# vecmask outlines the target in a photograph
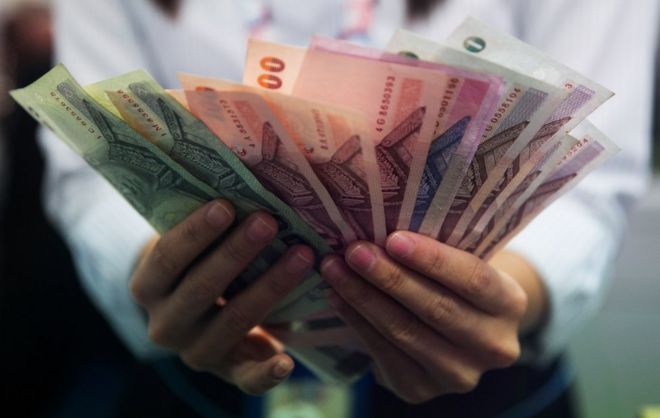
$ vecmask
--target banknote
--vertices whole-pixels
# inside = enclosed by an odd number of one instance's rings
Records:
[[[216,194],[232,201],[235,206],[238,220],[261,208],[271,213],[278,219],[280,229],[276,238],[231,286],[227,294],[234,294],[254,281],[278,258],[286,251],[287,246],[297,243],[307,243],[321,256],[332,251],[329,245],[289,207],[259,183],[233,152],[198,119],[184,108],[166,92],[144,71],[135,71],[85,87],[96,96],[106,95],[121,115],[135,130],[158,146],[191,173],[215,190]],[[322,296],[325,285],[316,271],[312,271],[304,282],[284,299],[273,312],[273,320],[280,320],[290,314],[292,318],[326,308],[327,304]]]
[[[292,94],[295,83],[305,58],[306,48],[298,47],[291,45],[279,45],[256,38],[250,38],[248,42],[246,62],[243,73],[243,84],[281,93],[288,95]]]
[[[291,92],[295,96],[339,106],[348,106],[366,116],[369,124],[369,133],[376,150],[384,203],[386,232],[397,229],[401,207],[406,204],[414,206],[415,199],[435,126],[435,119],[440,110],[441,101],[436,92],[447,87],[451,77],[438,71],[411,67],[400,64],[364,59],[317,49],[310,49],[305,52],[301,68],[289,70],[299,73]],[[282,45],[271,44],[269,51],[272,56],[290,56],[297,52]],[[256,68],[261,58],[248,51],[247,68]]]
[[[158,148],[147,141],[115,115],[100,105],[82,89],[63,65],[58,65],[28,87],[10,92],[12,97],[37,120],[52,131],[113,185],[116,190],[160,233],[167,231],[199,207],[218,196],[217,192],[190,174]]]
[[[529,141],[535,130],[565,95],[562,90],[501,66],[462,52],[403,30],[398,30],[388,45],[388,50],[411,54],[424,59],[474,71],[480,71],[498,76],[502,80],[504,93],[490,115],[479,139],[479,145],[456,192],[450,193],[440,190],[434,198],[423,220],[418,232],[438,238],[443,241],[448,241],[454,228],[465,211],[476,210],[480,199],[483,199],[489,185],[494,183],[514,158],[516,153]]]
[[[480,218],[480,222],[475,225],[468,228],[468,232],[461,242],[459,243],[459,247],[470,253],[474,253],[492,230],[496,226],[504,219],[511,215],[511,211],[515,210],[516,204],[520,199],[523,202],[532,194],[553,171],[560,160],[573,153],[576,147],[581,147],[583,143],[577,142],[570,134],[566,134],[555,142],[555,146],[551,151],[545,154],[544,158],[539,160],[533,170],[523,179],[519,183],[515,191],[508,195],[506,199],[501,199],[501,195],[488,207],[487,211],[495,211],[492,215],[486,213]],[[489,222],[481,222],[487,218]]]
[[[346,203],[352,207],[356,220],[362,220],[363,231],[355,229],[361,239],[365,238],[374,242],[384,242],[386,234],[385,213],[380,177],[372,135],[368,127],[362,127],[360,137],[360,150],[356,150],[356,137],[349,141],[337,138],[336,151],[341,151],[333,163],[323,167],[326,174],[319,174],[330,191],[340,196],[346,195],[350,196]],[[287,45],[275,44],[261,40],[251,39],[248,44],[247,58],[243,75],[243,83],[248,86],[257,87],[266,91],[280,93],[284,95],[293,95],[293,87],[301,68],[307,49]],[[327,122],[336,126],[344,125],[347,118],[340,117]],[[279,81],[273,83],[263,83],[267,75],[274,77]],[[367,207],[371,209],[371,219],[364,222]],[[365,192],[364,185],[368,188],[368,197]],[[327,108],[329,103],[321,103]],[[359,117],[365,118],[360,112]],[[367,196],[371,202],[366,202]]]
[[[296,211],[300,217],[316,231],[336,252],[343,253],[348,244],[356,239],[356,235],[345,220],[334,201],[313,170],[305,157],[280,123],[262,96],[254,93],[228,90],[215,90],[210,88],[186,90],[186,96],[191,112],[206,124],[236,154],[261,182],[265,186]]]
[[[384,225],[382,207],[373,208],[372,203],[382,203],[382,195],[378,178],[366,174],[378,172],[374,150],[367,138],[366,125],[362,117],[358,114],[323,104],[225,81],[185,74],[179,76],[184,87],[189,91],[204,87],[228,91],[259,92],[302,155],[309,161],[311,168],[325,187],[353,231],[353,238],[347,241],[358,239],[374,241],[377,235],[383,238],[385,230],[375,233],[374,225]]]
[[[571,152],[565,155],[555,167],[551,174],[529,196],[520,196],[519,201],[510,210],[510,216],[505,216],[500,224],[495,226],[489,235],[474,253],[484,259],[487,259],[493,255],[530,222],[545,208],[572,188],[585,176],[618,152],[619,148],[601,132],[585,120],[571,135],[578,145],[572,148]]]
[[[518,183],[511,181],[518,175],[521,182],[533,168],[555,145],[553,140],[572,129],[590,113],[612,96],[610,91],[575,71],[549,57],[540,51],[508,34],[502,33],[472,18],[468,18],[450,36],[447,42],[449,46],[462,49],[465,53],[474,54],[485,60],[491,61],[565,90],[567,95],[556,107],[533,137],[509,164],[502,176],[498,176],[498,184],[488,188],[488,194],[480,205],[472,205],[474,210],[464,213],[452,231],[452,237],[447,241],[455,246],[462,238],[469,227],[475,225],[475,219],[483,224],[488,222],[488,217],[481,219],[490,204],[499,196],[504,200],[508,194],[515,192]]]
[[[397,228],[417,231],[436,194],[445,196],[452,195],[456,192],[479,143],[479,139],[486,125],[487,119],[491,114],[502,94],[502,83],[499,77],[467,70],[430,61],[413,54],[414,43],[405,49],[381,51],[329,38],[314,37],[310,47],[357,57],[401,64],[421,68],[440,71],[450,76],[450,81],[445,90],[437,93],[442,100],[431,142],[425,161],[423,173],[414,203],[402,206]]]

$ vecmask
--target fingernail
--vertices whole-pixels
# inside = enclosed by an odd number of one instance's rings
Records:
[[[289,375],[293,368],[291,362],[283,359],[278,361],[275,365],[273,369],[273,375],[278,379],[282,379]]]
[[[251,222],[247,229],[246,233],[251,240],[257,242],[263,242],[272,239],[276,233],[276,229],[270,224],[263,220],[261,216],[257,216],[251,220]]]
[[[351,251],[347,256],[347,260],[351,266],[361,271],[369,272],[375,263],[376,261],[376,256],[373,251],[364,244],[360,244]]]
[[[293,253],[295,254],[290,254],[287,259],[284,267],[287,272],[293,274],[298,274],[303,272],[309,269],[314,261],[312,257],[311,260],[302,250],[298,250]]]
[[[225,205],[218,202],[214,202],[207,211],[206,216],[206,220],[208,224],[214,227],[218,228],[225,227],[229,222],[232,218],[233,214]]]
[[[415,247],[415,242],[410,238],[401,233],[396,232],[387,240],[386,247],[387,251],[392,255],[402,258],[406,258],[411,254]]]
[[[335,257],[325,259],[322,263],[321,268],[321,273],[323,278],[329,283],[334,286],[340,285],[343,280],[346,276],[343,270],[340,265],[341,262],[339,258]]]

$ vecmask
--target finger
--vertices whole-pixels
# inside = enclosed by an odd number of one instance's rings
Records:
[[[389,388],[406,401],[410,403],[417,403],[439,395],[437,384],[430,379],[426,373],[415,361],[385,338],[365,319],[337,294],[333,292],[328,297],[328,301],[342,319],[355,331],[374,361],[374,373],[381,384]]]
[[[459,346],[478,349],[484,346],[486,338],[491,334],[490,330],[496,322],[494,318],[475,308],[445,287],[430,279],[404,267],[395,262],[376,245],[365,243],[349,249],[347,257],[348,261],[355,265],[362,277],[407,308],[428,325],[436,331],[442,334]],[[359,266],[365,258],[373,256],[374,260],[371,266],[361,272]]]
[[[289,376],[294,367],[294,362],[288,354],[281,353],[263,361],[250,361],[232,367],[230,373],[233,382],[243,391],[252,395],[259,395],[281,383]]]
[[[270,389],[285,380],[290,374],[294,367],[294,361],[286,354],[282,353],[280,348],[276,347],[271,339],[253,330],[233,351],[232,355],[228,356],[218,374],[227,380],[237,385],[240,389],[249,394],[258,395]]]
[[[197,210],[161,237],[142,260],[136,269],[131,284],[131,290],[136,300],[144,306],[161,297],[172,289],[173,285],[190,263],[230,226],[234,218],[234,211],[232,205],[227,201],[222,199],[211,202]]]
[[[202,319],[208,316],[210,308],[214,306],[232,280],[264,249],[277,233],[277,224],[273,217],[264,212],[258,212],[251,215],[243,222],[215,249],[191,268],[173,292],[158,306],[152,309],[149,326],[149,333],[152,340],[160,345],[173,348],[182,347],[200,333],[204,326]]]
[[[424,236],[406,231],[397,231],[389,236],[386,243],[387,253],[397,261],[425,276],[429,277],[446,286],[467,300],[478,308],[490,313],[497,314],[510,311],[512,306],[518,306],[518,299],[524,297],[520,288],[512,278],[499,275],[495,269],[475,256]]]
[[[324,260],[321,267],[323,277],[346,302],[372,325],[379,333],[425,368],[435,380],[460,392],[471,390],[479,380],[479,372],[471,358],[459,348],[453,345],[393,299],[367,282],[351,270],[339,257],[331,256]]]
[[[312,266],[314,261],[313,251],[308,247],[299,245],[290,248],[284,256],[270,269],[251,285],[229,301],[222,309],[206,326],[203,332],[190,349],[193,357],[222,356],[238,343],[253,327],[261,323],[275,305],[300,283]]]

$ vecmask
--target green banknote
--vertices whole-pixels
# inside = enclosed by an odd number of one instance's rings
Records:
[[[198,178],[210,185],[219,193],[234,203],[239,218],[256,210],[263,209],[271,213],[279,220],[280,230],[278,237],[242,275],[234,285],[240,289],[254,280],[270,266],[286,249],[288,245],[301,242],[311,245],[320,256],[330,252],[330,247],[287,205],[265,188],[261,184],[230,149],[197,118],[168,93],[144,71],[138,70],[84,87],[88,93],[121,117],[134,129],[165,152],[174,160]],[[285,298],[271,315],[269,321],[280,321],[298,320],[305,316],[327,308],[327,303],[322,296],[324,283],[316,272],[312,272],[307,280]]]
[[[213,189],[190,174],[155,146],[145,141],[131,128],[88,96],[62,65],[56,67],[29,87],[11,92],[12,97],[40,122],[54,132],[112,184],[158,232],[166,232],[197,208],[219,195]]]
[[[320,256],[329,252],[328,246],[284,204],[264,189],[227,148],[212,143],[221,143],[202,124],[163,91],[156,101],[164,102],[171,100],[165,107],[172,138],[181,139],[180,144],[173,139],[169,143],[163,140],[155,145],[146,140],[114,112],[101,105],[78,84],[64,66],[59,65],[28,87],[10,93],[16,100],[40,122],[53,131],[100,173],[161,233],[170,229],[197,208],[216,197],[226,197],[235,203],[239,219],[257,209],[266,209],[278,218],[281,230],[279,237],[245,272],[235,283],[234,292],[250,283],[285,251],[287,244],[302,242],[310,244]],[[320,291],[321,279],[315,271],[306,281],[273,311],[273,321],[292,320],[326,306]]]

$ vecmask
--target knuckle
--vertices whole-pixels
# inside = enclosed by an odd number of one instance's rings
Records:
[[[150,320],[148,328],[148,336],[151,341],[158,345],[163,347],[167,347],[171,345],[171,337],[169,328],[165,324],[160,321]]]
[[[242,308],[230,303],[221,311],[222,313],[223,321],[228,329],[235,334],[240,335],[247,333],[253,326],[252,321],[243,308]]]
[[[345,293],[346,298],[349,302],[352,307],[357,308],[364,306],[368,304],[373,295],[373,291],[368,286],[364,285],[360,285],[351,291]]]
[[[191,220],[190,221],[184,222],[182,226],[182,233],[183,239],[189,241],[193,243],[202,243],[203,240],[202,237],[204,234],[204,230],[199,223]]]
[[[480,373],[471,371],[463,370],[455,370],[450,374],[449,381],[449,385],[453,393],[464,394],[468,393],[475,389],[479,382]]]
[[[219,290],[217,286],[218,281],[209,280],[204,278],[199,278],[195,279],[188,277],[182,281],[179,288],[183,298],[186,302],[190,302],[196,306],[204,306],[212,304],[216,300],[219,295]]]
[[[385,292],[390,294],[397,293],[403,286],[405,282],[405,275],[404,271],[401,267],[397,265],[393,265],[388,271],[381,279],[380,281],[382,288]]]
[[[428,265],[429,265],[429,271],[435,274],[440,274],[446,264],[446,261],[442,249],[438,246],[434,246],[434,248],[429,257],[430,257]]]
[[[493,275],[489,266],[479,260],[475,260],[474,266],[471,273],[468,277],[468,279],[465,284],[465,289],[470,297],[480,297],[486,294],[492,285],[493,279]]]
[[[205,352],[203,352],[195,348],[190,349],[180,353],[180,357],[183,363],[195,371],[207,371],[211,369],[210,362],[208,361],[208,357]]]
[[[457,319],[458,308],[455,302],[454,302],[448,298],[442,297],[438,297],[433,300],[427,310],[428,312],[427,316],[430,324],[441,325],[444,327],[451,327],[456,323]]]
[[[243,263],[247,261],[245,251],[240,244],[235,236],[234,236],[229,239],[225,241],[224,246],[225,253],[228,258],[235,263]]]
[[[527,310],[528,306],[528,298],[526,292],[522,288],[518,287],[517,291],[512,294],[511,299],[510,305],[513,315],[517,318],[523,317]]]
[[[273,277],[269,278],[266,282],[267,288],[271,295],[278,299],[282,298],[288,294],[291,290],[292,286],[288,277],[278,274]]]
[[[415,319],[414,317],[406,315],[404,318],[392,321],[390,329],[391,336],[398,344],[405,345],[413,343],[418,339],[420,332],[420,322]]]
[[[163,272],[169,275],[173,275],[178,273],[178,268],[175,261],[174,262],[175,258],[169,256],[169,251],[166,244],[164,240],[160,239],[154,246],[151,253],[151,259],[154,264]]]
[[[516,362],[520,356],[521,351],[519,342],[517,340],[509,344],[497,343],[492,343],[488,349],[489,358],[493,359],[493,364],[498,367],[506,367],[510,366]]]
[[[134,300],[143,306],[148,302],[148,294],[147,290],[139,279],[134,276],[129,282],[129,290]]]

